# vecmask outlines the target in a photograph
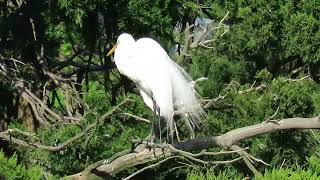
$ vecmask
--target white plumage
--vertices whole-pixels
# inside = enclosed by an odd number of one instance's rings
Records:
[[[108,55],[115,51],[114,61],[120,73],[126,76],[136,83],[136,85],[140,92],[146,105],[156,112],[154,108],[154,101],[159,108],[161,117],[165,118],[169,132],[173,135],[175,128],[174,113],[178,114],[185,120],[186,124],[191,131],[191,136],[194,136],[193,128],[200,126],[201,120],[205,113],[200,104],[200,98],[192,85],[192,80],[188,74],[170,58],[162,47],[155,41],[149,38],[142,38],[136,41],[134,39],[130,34],[123,33],[118,37],[116,46],[109,51]]]

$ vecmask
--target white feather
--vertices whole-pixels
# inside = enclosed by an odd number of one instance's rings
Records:
[[[125,33],[118,37],[114,60],[116,65],[120,72],[128,77],[136,83],[146,105],[154,111],[152,97],[155,101],[160,110],[160,115],[166,119],[170,132],[173,133],[174,129],[174,121],[173,116],[176,111],[179,115],[186,118],[186,124],[190,127],[196,126],[199,127],[201,120],[205,114],[205,113],[201,106],[201,101],[200,97],[192,85],[193,81],[191,77],[179,66],[173,61],[170,58],[162,47],[155,41],[149,38],[143,38],[135,41],[131,35]]]

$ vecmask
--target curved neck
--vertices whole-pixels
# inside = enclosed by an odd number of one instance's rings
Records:
[[[135,46],[135,40],[132,38],[133,39],[129,39],[124,42],[119,43],[115,52],[115,56],[119,55],[124,56],[130,56],[130,54],[134,52]]]

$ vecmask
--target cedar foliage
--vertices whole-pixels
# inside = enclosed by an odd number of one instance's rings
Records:
[[[174,36],[173,29],[177,22],[192,23],[197,16],[209,18],[219,22],[229,10],[230,13],[225,22],[231,30],[213,43],[213,49],[197,48],[191,52],[193,58],[187,58],[184,67],[194,78],[205,77],[209,79],[198,84],[202,96],[206,98],[214,98],[221,94],[227,97],[207,110],[208,116],[205,120],[204,127],[197,136],[219,135],[233,129],[261,122],[271,116],[279,108],[276,118],[305,117],[312,117],[320,115],[320,2],[316,0],[304,1],[276,0],[268,1],[248,1],[238,0],[234,1],[206,0],[200,1],[160,0],[81,1],[77,0],[41,1],[23,1],[20,6],[14,1],[0,1],[0,63],[7,71],[0,70],[0,117],[0,125],[27,129],[17,117],[15,108],[19,108],[16,101],[20,90],[16,85],[16,79],[22,79],[27,87],[48,104],[51,109],[62,115],[66,114],[66,96],[59,85],[53,83],[45,84],[50,80],[43,70],[52,72],[62,77],[69,78],[76,76],[77,85],[76,89],[82,101],[88,105],[88,110],[76,107],[73,113],[84,116],[78,124],[68,123],[64,124],[54,123],[50,126],[37,126],[37,134],[43,144],[52,145],[62,142],[80,132],[129,95],[135,100],[121,107],[121,112],[126,112],[149,119],[153,119],[153,114],[145,105],[130,81],[119,75],[110,59],[104,54],[122,31],[133,34],[135,38],[146,36],[156,39],[169,51],[179,39]],[[3,170],[1,175],[9,178],[21,177],[25,178],[40,177],[47,173],[62,177],[81,171],[89,164],[111,156],[120,151],[130,147],[130,139],[136,136],[143,138],[149,133],[150,125],[137,122],[133,119],[122,115],[119,111],[98,126],[89,142],[84,146],[86,136],[62,150],[54,153],[40,150],[33,150],[10,144],[1,144],[1,148],[7,151],[15,151],[18,156],[5,157],[1,151],[0,162],[11,167]],[[242,147],[249,146],[251,154],[265,161],[271,165],[257,167],[263,174],[259,179],[275,179],[291,177],[304,178],[317,178],[319,174],[319,142],[315,139],[320,133],[314,129],[314,134],[309,131],[289,131],[255,137],[241,142]],[[233,179],[252,176],[243,162],[209,167],[205,167],[199,164],[170,171],[171,168],[179,166],[179,163],[171,161],[141,175],[163,178],[214,179]],[[256,91],[240,94],[238,92],[249,88],[253,85],[265,84],[267,88],[262,91]],[[137,167],[123,171],[113,178],[122,178],[133,172]],[[14,65],[9,57],[17,59],[26,65]],[[43,88],[46,84],[48,95],[43,96]],[[223,160],[231,156],[222,156],[217,159]],[[74,62],[64,64],[60,60]],[[25,167],[34,169],[26,172]],[[78,56],[71,60],[74,53]],[[295,81],[306,76],[310,77]]]

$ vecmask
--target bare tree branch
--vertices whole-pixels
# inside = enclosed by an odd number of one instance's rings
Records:
[[[134,118],[135,119],[138,121],[146,122],[147,123],[151,123],[150,120],[137,116],[129,113],[119,113],[119,114]]]
[[[171,145],[154,145],[154,147],[150,149],[150,145],[141,144],[135,148],[133,152],[120,157],[111,162],[99,166],[94,170],[104,174],[114,174],[126,168],[145,163],[161,159],[162,158],[177,155],[181,155],[186,154],[190,157],[197,157],[199,154],[193,154],[185,151],[204,149],[215,147],[229,148],[233,150],[232,153],[238,153],[250,169],[250,170],[256,174],[260,174],[255,168],[253,164],[255,162],[259,162],[267,165],[268,164],[259,159],[252,156],[243,150],[244,149],[236,145],[238,143],[243,140],[259,135],[277,132],[275,131],[294,129],[320,129],[320,117],[308,118],[303,118],[297,117],[295,118],[291,118],[279,120],[277,124],[270,122],[265,122],[232,130],[219,136],[198,138],[175,144],[171,147]],[[83,172],[69,176],[71,178],[83,177]],[[222,161],[221,163],[233,162],[234,161],[239,160],[238,158],[230,161]],[[213,154],[220,153],[218,152],[214,152]],[[204,156],[206,153],[202,152]]]
[[[258,92],[262,91],[267,88],[266,84],[262,84],[256,87],[252,87],[248,89],[240,91],[238,91],[238,94],[242,94],[254,91],[258,91]]]
[[[179,156],[170,156],[172,157],[168,157],[154,164],[152,164],[141,169],[136,172],[125,178],[124,179],[124,180],[128,180],[135,176],[136,175],[146,170],[147,169],[153,168],[159,165],[164,162],[177,157]]]
[[[200,46],[204,48],[211,49],[213,49],[212,45],[208,45],[209,43],[212,44],[218,37],[222,37],[225,33],[229,31],[229,27],[223,23],[229,14],[229,12],[227,12],[227,13],[221,20],[216,27],[211,27],[211,24],[203,25],[205,26],[200,26],[201,30],[197,33],[195,33],[191,32],[195,25],[194,24],[190,25],[188,24],[190,23],[186,23],[186,27],[184,31],[183,49],[179,55],[176,60],[177,64],[182,64],[185,58],[186,57],[190,57],[190,51]],[[219,33],[219,36],[215,35],[215,37],[209,37],[214,33],[211,33],[215,30],[219,30],[217,29],[223,29],[223,33]]]
[[[243,149],[240,146],[236,145],[232,145],[230,148],[233,150],[237,151],[237,150],[240,152],[238,152],[240,156],[241,156],[244,161],[244,162],[251,171],[253,174],[258,175],[259,173],[259,171],[254,167],[253,162],[248,156],[248,155],[245,151],[241,151]]]
[[[23,140],[21,140],[11,136],[11,132],[16,132],[25,136],[34,137],[35,137],[35,134],[27,132],[22,131],[17,129],[9,129],[0,133],[0,138],[21,146],[29,147],[33,148],[46,150],[51,151],[58,151],[64,148],[68,145],[74,142],[82,137],[87,134],[87,132],[91,129],[95,127],[101,122],[109,116],[113,114],[118,108],[126,102],[129,101],[129,97],[125,99],[102,116],[98,120],[87,127],[84,131],[77,134],[71,138],[62,143],[57,146],[49,146],[38,143],[39,142],[34,143],[30,143]]]
[[[320,129],[320,117],[308,118],[304,118],[296,117],[294,118],[290,118],[278,120],[278,124],[271,122],[264,122],[254,125],[244,127],[232,130],[226,133],[219,136],[209,137],[204,137],[193,139],[189,141],[181,142],[175,145],[175,148],[180,149],[187,150],[185,151],[204,149],[212,147],[229,147],[232,145],[236,144],[242,140],[250,138],[255,136],[269,133],[273,133],[277,131],[283,130],[296,129]]]

